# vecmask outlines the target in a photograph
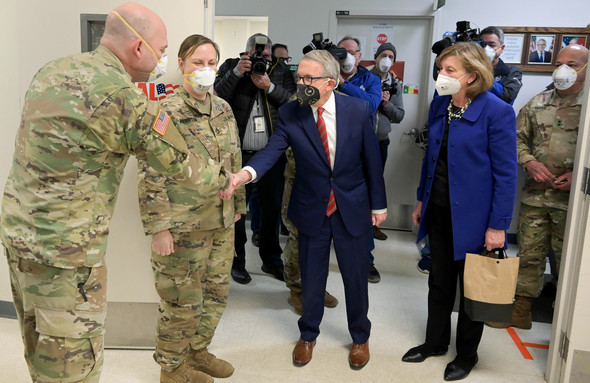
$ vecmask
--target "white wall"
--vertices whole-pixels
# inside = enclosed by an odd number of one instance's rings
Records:
[[[256,33],[268,34],[268,17],[258,17],[254,16],[246,17],[247,16],[225,17],[215,17],[215,26],[214,39],[220,48],[220,66],[226,59],[239,57],[239,53],[244,52],[247,40],[250,36]]]
[[[0,35],[0,46],[4,47],[6,54],[6,59],[3,65],[5,70],[0,71],[0,83],[3,87],[3,91],[0,94],[0,114],[4,117],[3,127],[3,137],[0,141],[0,185],[2,191],[10,169],[10,165],[14,146],[14,141],[20,118],[20,113],[21,107],[18,95],[19,93],[19,69],[18,60],[16,56],[19,49],[19,45],[17,39],[17,20],[16,1],[11,1],[2,6],[3,14],[4,31]],[[0,256],[0,300],[5,301],[12,301],[9,282],[7,264],[4,258],[4,252],[1,248],[2,256]]]
[[[19,123],[23,99],[32,77],[41,66],[52,59],[77,52],[81,50],[80,14],[106,14],[125,0],[62,0],[56,1],[10,0],[2,2],[3,28],[0,39],[5,57],[0,73],[3,90],[0,94],[3,122],[3,137],[0,143],[0,185],[2,192],[11,164],[14,146],[14,139]],[[133,158],[128,165],[121,188],[111,227],[107,252],[107,263],[109,270],[108,299],[112,301],[131,302],[156,302],[157,298],[153,285],[150,263],[150,240],[143,235],[139,214],[136,190],[136,163]],[[171,2],[151,0],[135,0],[160,14],[167,27],[169,44],[168,51],[169,60],[168,71],[162,82],[179,83],[181,78],[177,65],[177,51],[183,39],[193,33],[204,33],[203,19],[204,15],[203,2],[192,0],[175,0]],[[0,264],[0,301],[12,301],[6,263],[2,260]]]

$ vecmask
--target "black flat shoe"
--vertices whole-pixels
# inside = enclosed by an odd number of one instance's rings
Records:
[[[452,381],[461,380],[467,377],[472,369],[478,363],[478,359],[476,355],[475,362],[471,364],[467,363],[461,363],[453,361],[446,366],[444,373],[444,381]]]
[[[261,268],[262,271],[268,274],[272,275],[277,279],[281,281],[285,281],[284,274],[284,266],[281,265],[279,266],[274,267],[263,264]]]
[[[243,284],[248,284],[252,279],[247,270],[243,269],[244,270],[234,269],[232,267],[231,271],[231,275],[233,280],[238,283]]]
[[[412,348],[403,355],[402,362],[417,363],[423,362],[427,358],[431,356],[440,356],[446,354],[448,350],[448,347],[445,347],[428,351],[426,351],[424,345],[420,345]]]

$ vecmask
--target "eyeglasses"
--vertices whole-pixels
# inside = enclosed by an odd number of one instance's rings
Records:
[[[351,50],[347,51],[347,52],[354,56],[358,55],[360,52],[360,50],[355,50],[357,51]]]
[[[311,85],[314,80],[321,79],[332,78],[328,76],[320,76],[316,77],[308,76],[296,76],[297,82],[301,82],[300,81],[305,85]]]
[[[289,63],[291,61],[292,57],[280,57],[277,59],[281,62],[284,62]]]

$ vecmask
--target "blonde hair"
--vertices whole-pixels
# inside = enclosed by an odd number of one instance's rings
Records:
[[[472,99],[479,94],[488,90],[492,87],[494,81],[493,68],[490,60],[483,49],[480,45],[472,42],[459,42],[443,50],[440,55],[436,58],[436,64],[440,69],[442,61],[447,57],[452,56],[457,57],[460,61],[467,73],[476,73],[476,79],[466,87],[466,97]]]

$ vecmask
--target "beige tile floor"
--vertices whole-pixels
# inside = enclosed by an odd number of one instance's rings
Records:
[[[288,291],[284,284],[260,271],[261,262],[254,247],[248,242],[247,267],[254,281],[247,285],[232,283],[228,305],[209,351],[231,362],[236,370],[232,377],[216,382],[323,383],[359,382],[366,383],[419,383],[442,382],[445,365],[454,357],[454,337],[448,354],[442,357],[431,358],[420,364],[401,363],[401,357],[410,347],[423,343],[426,315],[427,276],[416,270],[418,256],[413,233],[385,230],[390,239],[376,242],[376,265],[382,276],[381,282],[369,285],[370,301],[369,316],[373,324],[370,342],[371,360],[364,369],[357,371],[350,370],[347,360],[351,340],[347,331],[342,283],[333,255],[327,289],[342,301],[337,308],[326,310],[312,361],[302,368],[294,367],[291,360],[291,351],[298,337],[297,316],[287,303]],[[525,360],[506,331],[486,327],[479,351],[479,363],[465,381],[481,383],[504,382],[532,383],[543,382],[548,351],[544,349],[528,349],[535,360]],[[149,350],[110,350],[106,350],[101,383],[158,383],[159,367],[154,363]],[[22,354],[23,349],[16,320],[0,318],[1,351],[0,356],[0,382],[20,383],[30,381]],[[534,323],[532,331],[516,331],[525,343],[549,344],[551,325]]]

